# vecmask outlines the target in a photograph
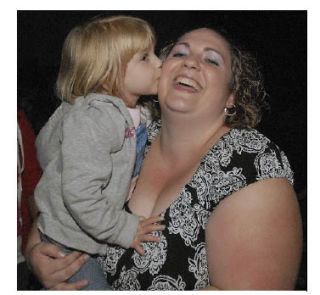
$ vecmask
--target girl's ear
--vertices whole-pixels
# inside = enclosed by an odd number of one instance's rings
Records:
[[[107,79],[102,80],[101,79],[95,87],[94,87],[93,91],[97,93],[107,94],[110,95],[111,93],[110,86],[107,82]]]
[[[94,87],[93,92],[98,93],[105,93],[105,88],[103,86],[103,82],[102,84],[100,80],[99,83]]]

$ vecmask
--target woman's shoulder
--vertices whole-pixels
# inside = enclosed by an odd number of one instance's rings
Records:
[[[293,185],[293,173],[289,162],[285,152],[278,147],[276,143],[275,143],[262,133],[255,129],[245,129],[233,128],[223,136],[211,150],[208,157],[211,161],[218,162],[219,167],[223,170],[228,171],[237,171],[245,176],[247,185],[256,181],[271,178],[277,178],[282,177],[287,178]]]
[[[239,154],[261,154],[271,150],[273,150],[278,153],[283,153],[283,151],[271,140],[265,135],[256,129],[251,129],[232,128],[230,131],[223,135],[221,139],[220,139],[222,146],[227,146],[232,149]]]
[[[255,129],[233,128],[223,136],[222,139],[233,145],[237,150],[242,150],[249,153],[257,153],[261,152],[268,146],[274,144],[269,138],[257,130]]]

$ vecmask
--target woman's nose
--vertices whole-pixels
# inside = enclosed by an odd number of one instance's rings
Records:
[[[198,59],[194,56],[193,55],[189,55],[185,57],[184,62],[184,66],[190,68],[194,69],[198,69],[199,67],[199,63]]]

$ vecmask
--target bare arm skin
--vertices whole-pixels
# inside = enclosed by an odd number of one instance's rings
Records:
[[[302,230],[301,219],[297,200],[291,185],[284,179],[279,178],[259,181],[246,187],[233,194],[221,202],[210,218],[206,231],[206,240],[207,244],[210,281],[214,288],[226,290],[289,290],[294,288],[300,264],[302,247]]]

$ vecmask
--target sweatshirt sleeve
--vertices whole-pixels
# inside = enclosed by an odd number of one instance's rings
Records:
[[[89,108],[72,111],[64,120],[63,125],[62,154],[62,192],[65,204],[74,219],[83,230],[96,239],[102,241],[117,244],[123,247],[129,248],[135,236],[139,221],[137,216],[127,213],[123,208],[123,203],[119,200],[110,196],[106,196],[104,188],[108,186],[113,171],[111,153],[116,152],[122,145],[123,141],[113,123],[106,113],[94,108]],[[123,124],[123,128],[125,123],[120,121],[116,124]]]
[[[42,169],[45,170],[46,167],[55,156],[60,149],[61,139],[61,123],[65,114],[73,107],[68,103],[62,102],[60,106],[54,112],[46,123],[41,129],[36,139],[36,143],[37,155],[38,160]]]

